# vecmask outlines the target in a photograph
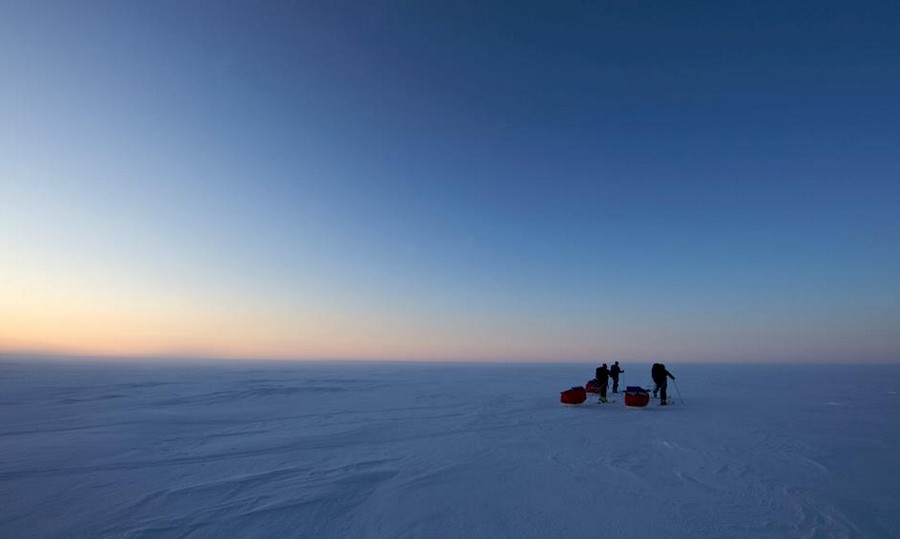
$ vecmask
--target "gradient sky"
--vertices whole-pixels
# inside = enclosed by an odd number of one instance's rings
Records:
[[[899,361],[900,342],[900,2],[644,2],[400,2],[6,1],[0,8],[0,351],[265,358],[766,360]]]

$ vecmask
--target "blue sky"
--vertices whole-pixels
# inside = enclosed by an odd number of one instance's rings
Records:
[[[707,3],[267,2],[9,2],[0,7],[0,56],[5,74],[0,87],[0,184],[3,265],[0,349],[84,353],[306,358],[493,359],[900,360],[900,104],[900,6],[891,2]]]

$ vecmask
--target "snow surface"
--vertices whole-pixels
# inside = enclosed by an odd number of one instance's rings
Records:
[[[564,406],[558,403],[559,391],[589,380],[596,365],[322,364],[68,364],[6,359],[0,369],[0,537],[386,537],[457,538],[658,537],[896,537],[900,526],[900,366],[722,366],[669,364],[685,402],[668,407],[626,409],[621,402]],[[649,365],[625,364],[625,384],[648,383]]]

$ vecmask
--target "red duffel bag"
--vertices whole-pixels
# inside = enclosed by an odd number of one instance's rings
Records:
[[[585,388],[580,386],[577,386],[561,392],[560,402],[564,404],[581,404],[587,399]]]

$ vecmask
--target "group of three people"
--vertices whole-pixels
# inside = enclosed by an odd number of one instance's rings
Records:
[[[601,402],[607,402],[607,388],[611,378],[613,382],[612,393],[618,393],[620,374],[625,372],[619,365],[619,361],[615,361],[613,366],[608,368],[606,362],[596,369],[595,374],[595,379],[599,390]],[[676,379],[661,363],[654,363],[651,369],[651,377],[655,385],[653,392],[654,397],[659,396],[661,405],[667,405],[667,378]]]

